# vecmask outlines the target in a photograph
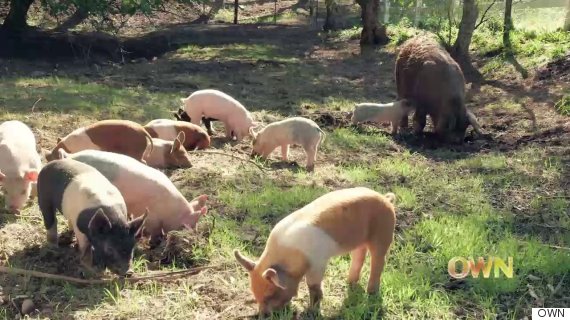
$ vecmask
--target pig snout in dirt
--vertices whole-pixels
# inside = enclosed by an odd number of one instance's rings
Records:
[[[323,295],[321,284],[329,258],[350,252],[352,259],[348,279],[349,284],[354,285],[359,281],[361,270],[368,252],[371,256],[370,275],[367,288],[369,295],[378,292],[386,258],[393,239],[396,220],[394,205],[395,196],[392,192],[384,195],[363,187],[333,191],[318,198],[304,207],[292,213],[279,222],[272,230],[260,259],[256,261],[245,258],[238,250],[234,251],[235,258],[249,273],[251,290],[258,304],[260,313],[269,313],[285,307],[297,293],[300,281],[305,277],[309,290],[310,306],[318,308]]]
[[[56,212],[59,208],[73,230],[79,249],[81,262],[84,267],[98,273],[106,268],[115,273],[122,276],[126,274],[130,268],[136,241],[135,237],[141,230],[149,212],[136,219],[129,221],[125,202],[119,190],[113,185],[96,169],[86,164],[70,159],[50,161],[39,173],[37,189],[38,193],[38,202],[47,232],[47,243],[57,244],[57,229]]]
[[[249,130],[253,139],[251,157],[260,156],[265,159],[278,147],[281,147],[282,161],[288,161],[289,145],[298,145],[302,146],[307,157],[307,163],[306,167],[307,171],[313,171],[319,146],[324,142],[326,135],[315,122],[309,119],[301,117],[294,117],[272,123],[268,125],[256,133],[251,127]]]
[[[174,141],[169,141],[161,139],[153,138],[153,143],[154,147],[149,156],[145,158],[147,165],[156,168],[188,168],[192,167],[191,158],[187,150],[183,146],[185,138],[184,132],[180,132]]]

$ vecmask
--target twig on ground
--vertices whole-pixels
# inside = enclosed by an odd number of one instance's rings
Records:
[[[197,150],[193,150],[195,151],[189,151],[189,153],[194,154],[200,153],[203,154],[214,154],[227,156],[246,162],[248,162],[254,165],[263,172],[265,172],[265,169],[261,166],[259,165],[255,162],[251,160],[236,156],[228,153],[213,151]]]
[[[31,109],[31,112],[34,113],[36,105],[42,100],[41,96],[33,105]]]
[[[46,273],[38,271],[0,266],[0,273],[4,273],[27,276],[64,281],[82,284],[105,284],[117,281],[123,281],[131,283],[147,280],[152,280],[154,279],[159,280],[167,278],[179,277],[195,275],[205,270],[218,268],[224,266],[221,264],[217,265],[206,266],[183,270],[178,271],[164,272],[142,276],[137,276],[126,278],[102,279],[83,279],[62,275]]]

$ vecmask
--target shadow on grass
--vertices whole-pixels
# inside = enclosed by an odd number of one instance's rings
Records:
[[[362,286],[358,285],[357,286],[349,287],[346,292],[346,296],[341,307],[339,308],[338,313],[323,319],[332,320],[337,320],[350,318],[353,319],[363,319],[367,320],[382,319],[384,313],[382,293],[370,295],[365,292]]]

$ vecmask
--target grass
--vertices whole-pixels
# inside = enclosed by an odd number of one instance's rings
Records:
[[[416,145],[411,134],[392,138],[387,127],[322,126],[328,135],[319,153],[314,174],[279,161],[278,151],[268,160],[264,174],[252,166],[226,157],[196,155],[193,169],[166,171],[188,200],[202,193],[210,194],[209,213],[200,221],[198,233],[204,237],[198,246],[183,247],[170,263],[161,262],[164,251],[148,250],[143,244],[135,256],[135,271],[172,270],[204,264],[225,264],[223,268],[175,281],[87,287],[32,278],[0,275],[0,296],[20,301],[24,295],[34,300],[42,318],[59,319],[141,318],[196,319],[215,318],[232,319],[255,314],[246,273],[233,261],[232,250],[239,248],[250,257],[260,256],[270,230],[280,219],[329,191],[354,186],[366,186],[380,192],[394,192],[397,196],[398,227],[378,296],[369,296],[360,288],[349,290],[345,281],[350,263],[348,255],[332,258],[324,281],[323,319],[404,319],[419,318],[442,319],[518,319],[529,315],[531,307],[554,307],[568,305],[570,261],[569,252],[552,246],[568,247],[570,232],[567,162],[564,157],[567,146],[534,141],[509,147],[506,151],[491,146],[475,150],[445,145],[435,149]],[[343,49],[309,38],[299,38],[296,43],[316,52],[312,58],[264,39],[253,42],[245,36],[232,44],[193,44],[151,63],[102,67],[100,73],[76,64],[53,74],[50,67],[27,62],[12,62],[13,75],[0,78],[0,120],[19,119],[33,127],[42,148],[52,148],[56,136],[64,134],[82,124],[104,118],[117,117],[144,122],[157,117],[167,117],[179,98],[197,88],[216,87],[232,94],[254,112],[254,117],[267,121],[316,111],[334,114],[350,110],[354,104],[395,90],[391,81],[372,82],[391,77],[392,55],[383,50],[370,61],[345,55]],[[37,205],[33,203],[17,217],[0,212],[0,264],[77,276],[76,253],[66,246],[52,249],[45,246],[45,234]],[[514,257],[514,279],[499,278],[454,280],[446,273],[449,259],[456,257]],[[518,110],[512,97],[491,92],[492,103],[477,106],[480,122],[497,137],[491,143],[501,143],[501,135],[529,135],[516,123]],[[290,310],[273,315],[272,319],[313,319],[307,312],[308,292],[303,285]],[[249,154],[250,140],[237,144],[216,140],[217,148],[230,152]],[[565,40],[556,33],[537,33],[535,39],[557,45]],[[14,318],[18,311],[9,303],[0,303],[0,318]],[[546,52],[528,49],[529,63],[553,56],[553,50]],[[333,38],[354,43],[358,28],[333,34]],[[403,27],[394,29],[397,44],[417,31]],[[306,159],[301,148],[291,148],[291,159],[303,167]],[[542,125],[564,120],[564,102],[557,112]],[[360,284],[365,288],[370,265],[366,262]],[[338,54],[316,62],[321,51],[329,53],[335,49]],[[505,132],[493,131],[493,125],[509,123]],[[511,118],[494,117],[501,112],[514,113]],[[29,109],[40,96],[34,114]],[[39,69],[46,72],[40,76],[30,74]],[[264,64],[262,60],[274,60],[279,64]],[[60,231],[66,228],[60,215]],[[390,68],[369,67],[389,64]]]

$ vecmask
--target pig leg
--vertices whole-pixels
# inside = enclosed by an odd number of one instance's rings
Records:
[[[417,135],[421,134],[423,131],[426,124],[426,113],[416,109],[414,116],[413,122],[414,132]]]
[[[233,139],[232,130],[230,126],[228,125],[230,124],[226,124],[225,127],[225,134],[226,138],[230,139],[231,140]]]
[[[386,245],[383,243],[378,243],[369,245],[369,250],[371,254],[371,265],[370,276],[367,288],[367,294],[374,294],[378,292],[379,287],[381,280],[381,275],[384,269],[385,259],[389,249],[390,243]]]
[[[289,144],[285,144],[281,146],[281,150],[282,158],[283,161],[288,161]]]
[[[392,130],[391,134],[394,135],[395,135],[399,132],[398,131],[399,126],[397,121],[393,121],[392,124]]]
[[[305,276],[307,285],[309,289],[310,299],[310,307],[318,309],[320,308],[320,303],[322,299],[323,295],[322,286],[322,282],[324,275],[325,271],[325,267],[313,267]]]
[[[348,281],[350,285],[355,285],[360,278],[361,271],[364,263],[367,251],[367,246],[362,246],[355,249],[351,252],[351,264],[349,272]]]
[[[212,122],[211,118],[202,117],[202,121],[203,121],[205,127],[206,127],[208,135],[212,136],[215,133],[212,128]]]
[[[57,231],[56,211],[52,205],[50,201],[47,201],[43,198],[39,198],[39,206],[42,213],[45,228],[47,232],[47,242],[56,246],[58,242]]]
[[[317,144],[316,143],[310,146],[304,146],[304,148],[307,158],[307,166],[306,170],[310,172],[314,170],[314,164],[316,161],[317,148]]]

